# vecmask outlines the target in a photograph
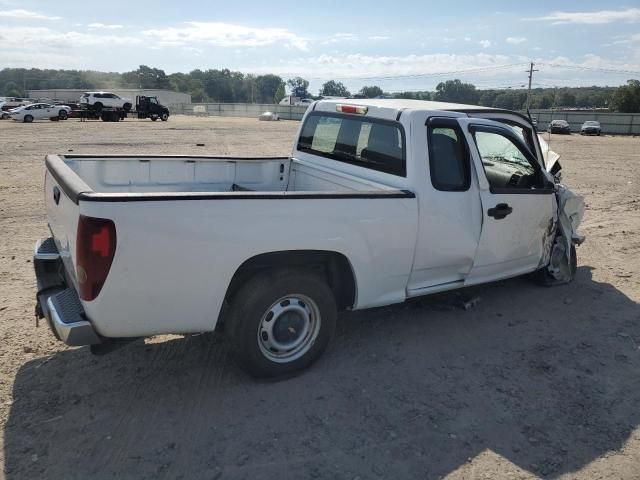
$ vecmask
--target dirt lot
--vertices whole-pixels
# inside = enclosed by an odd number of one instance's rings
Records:
[[[35,291],[31,260],[33,241],[47,234],[42,195],[45,153],[149,153],[287,154],[297,122],[264,123],[257,120],[174,117],[167,123],[131,120],[118,124],[68,122],[23,124],[0,121],[0,427],[0,476],[9,479],[60,478],[248,478],[361,478],[529,478],[640,479],[640,138],[554,137],[552,147],[563,155],[565,182],[587,198],[588,209],[582,229],[589,241],[579,249],[578,281],[565,287],[542,289],[521,278],[387,308],[341,315],[336,339],[320,362],[301,376],[277,383],[255,382],[236,367],[224,336],[213,334],[189,337],[165,337],[134,343],[111,355],[95,358],[84,348],[70,349],[55,341],[45,326],[36,329],[33,313]],[[479,296],[480,302],[468,312],[460,307],[465,300]]]

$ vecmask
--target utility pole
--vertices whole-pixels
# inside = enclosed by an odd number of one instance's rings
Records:
[[[529,111],[531,98],[532,81],[533,77],[533,73],[540,71],[534,69],[535,64],[532,61],[530,64],[530,68],[528,72],[529,74],[528,92],[527,97],[526,108],[527,112]]]

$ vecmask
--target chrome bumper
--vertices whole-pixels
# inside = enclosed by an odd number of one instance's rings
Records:
[[[101,343],[101,339],[86,316],[75,288],[68,285],[65,278],[63,265],[52,238],[36,243],[34,255],[34,265],[37,279],[36,316],[40,318],[46,318],[49,325],[55,336],[68,345],[73,346],[93,345]]]

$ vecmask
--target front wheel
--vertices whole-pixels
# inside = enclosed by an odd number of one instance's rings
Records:
[[[130,103],[124,103],[123,107],[124,111],[129,112],[132,108],[132,104]]]
[[[163,122],[166,122],[168,120],[169,116],[169,114],[165,112],[165,113],[162,114],[161,117],[160,117]]]
[[[325,350],[335,330],[337,309],[333,293],[325,281],[316,274],[293,270],[278,270],[273,272],[258,274],[246,283],[232,299],[227,328],[238,357],[247,371],[255,377],[276,377],[290,374],[310,366]]]
[[[537,271],[532,274],[532,279],[540,285],[548,287],[570,283],[574,280],[577,270],[577,254],[575,245],[572,244],[571,247],[569,261],[567,278],[560,280],[556,278],[549,272],[548,267],[545,267]]]

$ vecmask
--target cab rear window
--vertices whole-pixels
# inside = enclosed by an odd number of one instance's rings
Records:
[[[297,150],[304,152],[363,167],[399,176],[406,176],[406,156],[405,135],[402,126],[397,122],[361,117],[354,115],[344,115],[321,112],[314,112],[306,118],[298,143]]]

